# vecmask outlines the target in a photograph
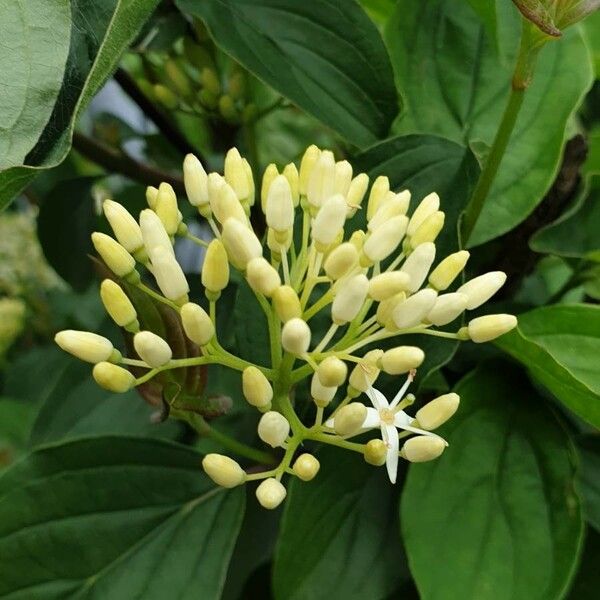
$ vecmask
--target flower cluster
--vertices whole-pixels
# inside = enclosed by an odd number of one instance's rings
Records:
[[[163,373],[199,365],[220,364],[240,371],[245,400],[262,414],[258,422],[258,437],[268,446],[285,449],[279,463],[270,470],[246,472],[235,460],[221,454],[209,454],[202,459],[205,472],[220,486],[231,487],[253,480],[262,480],[255,493],[263,507],[276,508],[287,494],[281,479],[286,473],[307,481],[315,477],[320,464],[312,454],[296,452],[306,439],[360,452],[370,465],[386,465],[391,482],[395,482],[399,456],[414,463],[438,458],[448,444],[433,431],[450,418],[458,408],[460,398],[451,392],[426,403],[412,418],[405,411],[415,400],[407,389],[426,356],[417,346],[401,345],[385,350],[377,347],[382,340],[417,333],[479,343],[492,340],[516,326],[515,316],[502,314],[474,318],[454,332],[439,330],[491,298],[506,280],[503,272],[490,272],[453,287],[470,256],[464,249],[438,260],[435,241],[445,221],[436,192],[421,199],[411,212],[411,192],[391,190],[387,176],[376,177],[371,186],[367,174],[354,174],[349,161],[336,161],[332,152],[312,146],[307,149],[298,168],[290,163],[280,172],[273,163],[266,168],[257,194],[249,163],[234,148],[226,154],[224,174],[207,173],[195,156],[187,155],[183,167],[187,198],[209,224],[215,237],[208,245],[201,275],[209,310],[189,300],[189,287],[172,247],[176,235],[195,239],[182,221],[175,193],[167,183],[147,191],[148,208],[141,212],[138,223],[121,205],[107,199],[103,209],[116,237],[94,232],[94,246],[115,277],[101,282],[101,298],[110,317],[130,334],[137,357],[125,359],[109,340],[90,332],[62,331],[55,338],[60,347],[94,364],[93,376],[102,387],[122,393]],[[217,304],[230,279],[231,266],[242,274],[264,310],[269,329],[271,361],[270,367],[250,363],[224,349],[215,331]],[[199,348],[195,356],[176,359],[168,342],[152,331],[142,329],[143,322],[124,286],[143,291],[177,313],[185,336]],[[293,390],[307,377],[315,414],[314,423],[303,423],[293,405],[306,400]],[[391,402],[373,386],[381,373],[405,380]],[[267,225],[262,241],[249,222],[250,210],[258,198]],[[316,336],[310,320],[323,310],[332,316],[328,330]],[[366,229],[345,232],[346,222],[361,209],[366,215]],[[355,436],[371,431],[381,432],[366,442],[350,441]],[[154,277],[160,293],[141,282],[149,273]],[[372,407],[356,400],[365,393]],[[143,371],[137,379],[127,366]],[[183,410],[173,398],[172,408]]]

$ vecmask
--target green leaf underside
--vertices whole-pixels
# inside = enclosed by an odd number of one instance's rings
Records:
[[[388,55],[378,31],[361,7],[353,0],[341,4],[333,0],[313,0],[307,3],[288,0],[178,0],[177,5],[183,10],[205,21],[219,46],[266,83],[356,145],[366,146],[387,135],[391,123],[398,111],[398,101]]]
[[[589,423],[600,428],[600,372],[598,368],[598,356],[600,356],[600,307],[589,305],[555,305],[537,309],[519,316],[519,324],[516,330],[500,338],[495,344],[524,364],[533,376],[553,393],[563,404]]]
[[[219,598],[227,566],[243,514],[244,493],[240,490],[230,491],[214,487],[199,467],[200,456],[191,450],[164,442],[132,438],[101,437],[78,440],[37,450],[0,477],[0,596],[7,599],[104,598]]]
[[[280,600],[315,600],[337,598],[348,600],[361,600],[367,598],[383,598],[389,595],[407,575],[394,514],[396,496],[383,468],[377,468],[366,464],[360,455],[334,448],[323,448],[318,454],[322,469],[314,480],[307,483],[294,479],[290,486],[275,558],[273,581],[275,599]]]
[[[411,465],[401,502],[401,523],[410,566],[423,600],[444,599],[510,600],[520,598],[547,600],[563,597],[573,572],[582,540],[582,521],[579,501],[574,491],[574,454],[567,434],[524,377],[509,363],[497,363],[481,367],[460,382],[455,391],[461,395],[461,407],[441,433],[449,440],[449,447],[441,458],[431,463]]]
[[[406,112],[393,128],[399,133],[435,133],[465,144],[474,140],[491,144],[507,101],[520,28],[518,10],[508,2],[498,6],[498,33],[500,46],[511,49],[506,58],[498,54],[495,41],[467,2],[460,0],[438,0],[420,3],[401,0],[386,30],[386,36],[400,88],[406,103]],[[588,51],[577,27],[566,31],[559,43],[549,43],[541,51],[532,85],[526,92],[525,100],[510,142],[494,184],[470,241],[471,246],[480,244],[510,230],[525,218],[541,200],[555,178],[564,142],[566,124],[592,83],[592,70]]]

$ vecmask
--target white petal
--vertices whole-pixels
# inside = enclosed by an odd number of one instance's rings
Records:
[[[412,370],[408,375],[406,381],[393,399],[390,404],[390,408],[393,408],[399,404],[408,388],[414,379],[416,371]]]
[[[407,414],[407,413],[403,411],[399,411],[395,414],[394,423],[395,427],[402,428],[409,425],[414,419]]]
[[[404,430],[409,431],[416,434],[428,436],[435,437],[444,441],[445,445],[448,446],[448,444],[446,440],[440,436],[432,432],[413,427],[408,425],[404,425],[398,424],[397,427]]]
[[[373,428],[380,427],[381,423],[379,412],[375,408],[367,407],[367,414],[363,423],[362,426],[363,429],[369,429]]]
[[[391,425],[389,425],[381,429],[383,434],[385,431],[386,442],[388,446],[386,461],[386,465],[389,477],[392,484],[396,483],[398,463],[399,440],[397,431],[395,427]]]
[[[370,385],[366,392],[373,405],[376,409],[388,408],[389,404],[386,398],[383,393],[376,389],[371,386]]]

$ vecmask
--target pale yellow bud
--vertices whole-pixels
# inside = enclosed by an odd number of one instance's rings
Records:
[[[326,387],[338,387],[343,384],[347,376],[347,366],[342,360],[334,356],[329,356],[322,361],[318,366],[316,373],[317,374],[321,384]]]
[[[261,482],[261,483],[256,490],[256,496],[258,501],[262,507],[271,510],[275,509],[282,503],[286,496],[286,490],[281,482],[274,478],[268,478]]]
[[[359,255],[355,246],[349,242],[345,242],[338,246],[329,253],[324,263],[324,270],[328,277],[334,281],[340,278],[350,271],[353,267],[357,265],[359,260]]]
[[[133,254],[139,251],[143,246],[143,242],[141,230],[138,224],[132,215],[120,204],[111,200],[105,200],[103,204],[103,211],[106,217],[109,222],[117,240],[129,253]]]
[[[225,156],[224,169],[224,177],[226,181],[233,190],[238,200],[247,202],[251,194],[250,183],[248,180],[248,175],[242,158],[238,150],[234,147],[229,150]]]
[[[119,352],[115,350],[111,341],[104,337],[91,332],[72,330],[64,330],[57,333],[54,338],[55,342],[65,351],[82,360],[91,363],[98,363],[104,361],[116,362],[121,358]]]
[[[150,209],[143,209],[140,214],[140,224],[145,250],[152,261],[154,250],[159,247],[163,249],[174,257],[174,252],[171,240],[165,228],[163,223],[156,213]]]
[[[212,453],[206,455],[202,461],[202,466],[207,475],[218,485],[227,488],[233,488],[243,483],[246,479],[246,474],[237,462],[230,458],[220,454]]]
[[[91,237],[94,246],[96,250],[111,271],[120,277],[124,277],[134,272],[135,268],[135,260],[127,250],[111,237],[102,233],[94,232]]]
[[[439,291],[443,291],[447,289],[461,272],[464,268],[468,260],[470,255],[468,251],[463,250],[452,254],[443,259],[439,264],[432,272],[429,277],[429,282],[432,287]]]
[[[398,329],[407,329],[416,326],[422,322],[433,307],[437,297],[437,291],[427,288],[414,294],[396,306],[393,311],[392,318],[395,325]]]
[[[307,352],[311,338],[311,332],[307,323],[303,320],[299,318],[293,318],[284,323],[282,330],[281,336],[283,348],[288,352],[295,355],[301,355]]]
[[[365,461],[369,464],[376,466],[381,466],[385,464],[387,456],[387,445],[380,439],[371,439],[365,446],[363,453]]]
[[[207,177],[207,188],[209,203],[211,210],[214,205],[219,203],[219,196],[221,187],[226,184],[225,179],[219,174],[215,172],[210,172]]]
[[[183,328],[187,337],[197,345],[202,346],[208,344],[215,334],[215,327],[210,317],[202,307],[194,303],[185,303],[182,307],[180,312]]]
[[[461,293],[466,295],[468,299],[467,304],[467,309],[472,310],[487,302],[502,286],[506,280],[506,274],[500,271],[486,273],[471,280],[458,288],[457,292]]]
[[[109,279],[105,279],[100,286],[100,297],[107,312],[117,325],[127,328],[136,329],[138,325],[136,310],[128,297],[120,286],[115,282]]]
[[[248,220],[245,211],[236,194],[232,187],[225,182],[218,188],[218,192],[211,197],[211,209],[216,219],[223,225],[227,219],[232,218],[247,226]]]
[[[367,278],[364,274],[358,274],[343,282],[333,301],[331,310],[332,320],[336,325],[341,325],[354,319],[362,307],[366,298],[369,287],[369,282]]]
[[[136,333],[133,339],[134,347],[137,353],[143,361],[151,367],[155,368],[163,366],[171,360],[172,356],[172,352],[167,342],[157,335],[149,331],[143,331]]]
[[[337,390],[337,386],[324,386],[320,380],[317,373],[314,373],[311,380],[311,396],[318,407],[326,407],[333,399]]]
[[[279,447],[283,445],[289,435],[290,429],[289,423],[283,415],[275,411],[268,411],[262,415],[258,425],[258,434],[260,439],[272,447]]]
[[[262,257],[252,259],[248,262],[246,272],[246,277],[249,284],[253,290],[262,294],[267,297],[271,297],[277,288],[281,286],[281,280],[277,271],[267,260]]]
[[[344,160],[336,163],[335,166],[335,170],[334,193],[346,197],[352,180],[353,171],[352,167],[348,161]]]
[[[406,373],[420,366],[423,362],[425,358],[425,354],[420,348],[412,346],[400,346],[384,352],[381,358],[380,365],[385,372],[392,375],[397,375]]]
[[[372,186],[368,201],[367,212],[367,220],[371,219],[379,207],[382,200],[390,190],[389,179],[385,176],[378,176],[375,180]]]
[[[159,187],[155,205],[155,212],[163,224],[166,232],[170,237],[176,234],[180,221],[180,214],[178,208],[176,196],[171,184],[162,182]]]
[[[439,326],[445,325],[456,319],[466,308],[468,297],[461,293],[450,293],[439,296],[436,300],[431,310],[427,315],[427,320],[434,325]]]
[[[422,223],[411,237],[410,242],[411,246],[413,249],[426,242],[433,242],[437,238],[443,227],[445,219],[445,214],[441,211],[436,211],[436,212],[428,216]]]
[[[266,221],[268,226],[278,232],[284,232],[293,228],[294,218],[294,207],[291,189],[287,178],[283,175],[277,175],[272,182],[269,189],[266,206]]]
[[[362,248],[363,248],[366,237],[365,231],[361,230],[355,230],[352,234],[348,242],[355,247],[359,253],[362,252]]]
[[[226,251],[222,242],[217,239],[213,239],[210,243],[207,249],[202,268],[201,280],[203,285],[207,291],[213,294],[219,294],[228,285],[229,279],[229,264]]]
[[[267,238],[267,245],[273,254],[278,255],[288,250],[291,245],[293,237],[293,230],[291,229],[285,232],[277,232],[269,227]]]
[[[152,269],[154,277],[158,286],[165,297],[180,304],[187,302],[189,286],[185,276],[179,264],[173,255],[169,253],[162,247],[154,248],[152,255]]]
[[[368,352],[364,355],[360,363],[355,366],[349,377],[349,385],[360,392],[365,392],[376,380],[381,370],[376,366],[383,354],[383,350],[376,349]]]
[[[273,391],[271,385],[263,373],[256,366],[251,366],[244,369],[242,376],[242,386],[244,396],[250,405],[254,406],[260,409],[270,409],[273,396]]]
[[[407,460],[414,463],[425,462],[438,458],[443,452],[447,444],[443,439],[437,437],[421,435],[410,439],[405,442],[399,454]]]
[[[297,294],[293,288],[287,285],[282,285],[273,292],[272,301],[276,312],[279,319],[284,323],[294,318],[301,317],[302,313],[301,304]]]
[[[307,196],[309,180],[321,153],[320,149],[316,145],[311,145],[306,150],[302,158],[299,173],[299,192],[301,196]]]
[[[393,296],[384,300],[379,303],[376,313],[376,318],[379,324],[385,327],[393,328],[392,325],[392,316],[395,308],[406,299],[406,292],[398,292]]]
[[[255,201],[255,190],[254,179],[252,169],[248,161],[244,158],[242,160],[247,182],[249,193],[247,198],[241,200],[246,203],[248,207],[253,206]]]
[[[337,434],[341,436],[353,435],[361,429],[367,415],[367,410],[364,404],[357,402],[353,402],[341,408],[336,414],[334,420],[334,428]]]
[[[338,194],[330,197],[324,201],[313,222],[311,232],[318,251],[323,252],[336,238],[343,229],[344,224],[346,217],[346,203],[344,197]]]
[[[298,206],[299,202],[299,175],[297,167],[294,163],[289,163],[284,167],[283,171],[283,175],[287,180],[289,184],[291,192],[293,204],[294,207]]]
[[[135,378],[130,371],[114,364],[107,362],[99,362],[94,367],[92,373],[94,379],[98,385],[107,390],[116,393],[125,393],[134,387],[135,383]]]
[[[456,393],[449,393],[438,397],[428,403],[416,412],[416,417],[419,428],[426,430],[433,430],[440,426],[452,417],[458,409],[460,398]]]
[[[506,314],[495,314],[493,315],[488,315],[476,318],[470,321],[468,325],[468,333],[471,340],[476,343],[481,343],[493,340],[503,335],[517,326],[517,319],[514,315]]]
[[[145,194],[147,203],[150,209],[154,210],[156,205],[156,201],[158,194],[158,188],[151,186],[147,186]]]
[[[263,175],[261,189],[261,208],[262,212],[266,214],[267,200],[270,187],[275,178],[279,175],[279,173],[275,164],[271,162],[266,168]]]
[[[407,235],[411,236],[414,235],[417,230],[424,221],[432,214],[439,210],[440,203],[438,195],[434,192],[426,196],[418,205],[412,215],[407,230]]]
[[[410,254],[401,267],[401,272],[408,274],[410,279],[408,290],[414,292],[420,289],[428,274],[435,257],[435,245],[431,242],[427,242],[420,245]]]
[[[410,201],[410,191],[406,190],[397,194],[390,191],[385,195],[381,201],[378,209],[369,221],[367,226],[369,231],[373,231],[392,218],[396,216],[401,216],[406,214]]]
[[[247,263],[253,258],[257,258],[262,256],[262,247],[260,242],[252,230],[237,219],[229,218],[223,223],[222,240],[232,263],[239,269],[245,270]]]
[[[365,173],[361,173],[352,179],[346,195],[347,209],[347,214],[349,217],[354,215],[361,206],[369,184],[369,178]]]
[[[307,197],[309,204],[315,208],[321,207],[335,192],[335,160],[332,152],[328,151],[322,151],[312,170],[308,183],[307,190]]]
[[[408,289],[410,281],[410,275],[401,271],[393,271],[380,274],[372,278],[369,282],[369,288],[368,295],[374,300],[380,302],[394,296],[398,293]]]
[[[362,250],[363,253],[371,263],[382,261],[395,251],[403,238],[405,233],[408,220],[406,216],[402,215],[398,215],[385,222],[369,235],[364,243]]]
[[[198,208],[204,207],[209,204],[208,189],[208,176],[206,172],[198,158],[192,154],[187,154],[184,160],[183,165],[184,184],[189,203]]]
[[[299,456],[294,463],[293,468],[294,474],[303,481],[311,481],[317,474],[320,468],[320,463],[313,455],[305,453]]]

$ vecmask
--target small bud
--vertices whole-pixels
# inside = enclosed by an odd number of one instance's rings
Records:
[[[467,304],[467,309],[472,310],[480,306],[489,300],[502,286],[505,282],[507,277],[505,273],[501,271],[494,271],[474,278],[458,288],[457,292],[461,293],[466,295],[468,299]]]
[[[299,175],[297,167],[294,163],[289,163],[284,167],[283,171],[283,175],[287,180],[289,184],[292,196],[293,205],[294,207],[298,206],[299,202]]]
[[[379,207],[380,204],[385,195],[390,191],[389,178],[384,176],[377,177],[372,186],[368,201],[367,214],[367,220],[369,221],[374,215]]]
[[[393,312],[398,305],[406,299],[406,292],[398,292],[393,296],[380,302],[377,308],[376,315],[377,322],[381,325],[390,329],[394,329],[392,318]]]
[[[127,250],[111,237],[102,233],[94,232],[91,237],[94,246],[96,250],[111,271],[120,277],[124,277],[135,271],[135,260]]]
[[[149,331],[142,331],[135,334],[133,341],[135,350],[142,360],[151,367],[155,368],[163,366],[171,360],[172,356],[172,352],[167,342],[157,335]]]
[[[268,194],[272,183],[279,174],[276,166],[273,162],[266,167],[264,172],[262,180],[261,193],[261,208],[262,212],[266,214]]]
[[[207,188],[209,203],[211,207],[219,202],[219,195],[221,187],[226,184],[225,179],[219,174],[215,172],[210,172],[207,177]]]
[[[408,274],[401,271],[393,271],[380,274],[372,278],[369,282],[369,296],[374,300],[380,302],[392,297],[398,293],[407,290],[409,286],[410,278]]]
[[[159,288],[166,298],[179,303],[187,302],[187,295],[189,291],[189,286],[184,274],[179,264],[173,255],[168,252],[162,247],[156,247],[152,253],[152,268],[154,277]]]
[[[330,252],[324,262],[324,270],[328,277],[334,281],[340,278],[350,271],[353,267],[357,265],[359,260],[359,255],[355,246],[349,242],[344,242]]]
[[[232,187],[228,183],[224,183],[217,187],[217,192],[210,195],[210,204],[212,212],[219,223],[224,224],[226,220],[232,218],[238,221],[244,225],[248,224],[247,216],[241,203]]]
[[[218,295],[228,285],[229,279],[229,264],[226,251],[222,242],[217,239],[213,239],[210,243],[207,249],[202,268],[201,280],[203,285],[207,291],[214,295]]]
[[[209,204],[208,191],[208,177],[206,172],[198,158],[192,154],[187,154],[183,163],[183,167],[184,185],[189,202],[194,206],[200,208]]]
[[[421,462],[426,462],[439,457],[443,452],[447,444],[442,438],[422,435],[410,439],[405,442],[401,450],[400,455],[407,460],[414,463]]]
[[[514,315],[506,314],[496,314],[492,315],[488,315],[476,318],[470,321],[468,325],[468,333],[471,340],[476,343],[481,343],[493,340],[503,335],[513,329],[517,326],[517,319]]]
[[[463,250],[452,254],[443,259],[439,264],[432,272],[429,277],[429,282],[432,287],[439,291],[445,291],[462,271],[466,264],[470,255],[468,251]]]
[[[311,380],[311,396],[318,407],[326,407],[333,399],[338,388],[334,386],[324,386],[320,380],[317,373],[314,373]]]
[[[258,501],[262,507],[271,510],[277,508],[282,503],[286,496],[286,490],[282,483],[274,478],[268,478],[261,482],[261,483],[256,490],[256,496]]]
[[[310,328],[306,322],[299,318],[292,318],[286,322],[282,329],[281,337],[283,348],[288,352],[295,355],[301,355],[306,353],[310,344],[311,334]]]
[[[440,203],[438,195],[434,192],[426,196],[418,205],[412,215],[407,228],[407,235],[411,236],[414,235],[417,230],[424,221],[432,214],[439,210]]]
[[[385,464],[387,456],[387,445],[380,439],[372,439],[365,445],[364,452],[364,458],[367,463],[376,466],[381,466]]]
[[[299,456],[294,463],[293,470],[296,476],[304,482],[311,481],[317,474],[320,468],[320,463],[313,455],[305,453]]]
[[[250,405],[254,406],[260,409],[270,409],[271,403],[273,396],[273,391],[270,383],[261,371],[256,366],[251,366],[244,369],[242,376],[242,386],[244,396]]]
[[[438,296],[432,309],[427,315],[427,320],[434,325],[439,326],[446,325],[454,320],[465,310],[468,300],[467,296],[461,293],[449,293]]]
[[[166,108],[170,110],[176,109],[179,103],[177,96],[167,87],[161,84],[155,84],[153,87],[153,93],[157,100]]]
[[[334,428],[337,434],[341,436],[345,436],[352,435],[360,431],[367,415],[367,410],[364,404],[357,402],[352,402],[339,410],[335,416],[334,421]]]
[[[186,74],[173,59],[169,59],[164,62],[162,69],[168,81],[174,89],[177,95],[185,97],[191,95],[191,88],[190,83]]]
[[[401,271],[408,274],[410,279],[408,290],[414,292],[420,289],[428,274],[435,257],[435,245],[431,242],[427,242],[420,245],[410,254],[401,267]]]
[[[248,201],[251,194],[250,185],[245,167],[241,156],[236,147],[229,149],[225,157],[224,168],[224,176],[226,181],[231,187],[235,193],[239,201]]]
[[[154,210],[156,205],[156,199],[158,195],[158,188],[151,186],[147,186],[145,194],[147,203],[150,209]]]
[[[129,253],[133,254],[139,251],[143,246],[143,242],[141,230],[138,224],[132,215],[120,204],[111,200],[105,200],[103,204],[103,211],[106,217],[109,222],[117,240]]]
[[[456,393],[449,393],[438,397],[428,403],[416,412],[416,418],[418,422],[418,427],[425,430],[433,430],[440,426],[452,417],[458,409],[460,398]]]
[[[380,363],[381,368],[387,373],[393,375],[397,375],[407,373],[412,370],[417,368],[423,363],[425,356],[424,352],[420,348],[412,346],[400,346],[384,352],[381,358]]]
[[[220,454],[212,453],[206,455],[202,461],[202,466],[207,475],[218,485],[227,488],[233,488],[243,483],[246,479],[246,474],[237,462],[230,458]]]
[[[413,327],[421,323],[432,308],[437,298],[437,294],[433,289],[426,288],[416,293],[397,305],[393,311],[392,316],[393,321],[396,327],[401,330]]]
[[[125,393],[134,387],[136,380],[132,373],[126,369],[108,362],[99,362],[94,367],[92,373],[94,379],[99,386],[109,391],[116,393]]]
[[[243,224],[238,219],[229,218],[223,223],[222,240],[232,263],[241,270],[245,270],[248,262],[254,258],[262,257],[262,246],[255,234],[249,227]]]
[[[293,237],[293,230],[291,229],[285,232],[277,232],[269,227],[267,237],[267,245],[268,247],[274,255],[279,255],[283,252],[287,252],[290,248]]]
[[[385,222],[369,235],[364,243],[362,250],[363,253],[371,263],[382,261],[395,251],[404,236],[409,218],[403,215],[399,215]]]
[[[138,326],[136,310],[128,297],[120,286],[115,282],[109,279],[105,279],[100,286],[100,294],[102,302],[107,312],[116,324],[126,328],[130,326],[134,328]]]
[[[376,366],[383,354],[383,350],[375,349],[366,353],[363,357],[360,363],[358,363],[350,374],[349,383],[351,386],[360,392],[365,392],[376,380],[381,370]]]
[[[287,178],[283,175],[277,175],[271,183],[267,197],[266,210],[266,221],[268,226],[278,232],[284,232],[293,228],[294,220],[294,207],[291,189]]]
[[[322,205],[313,222],[311,232],[318,251],[323,252],[336,238],[343,229],[344,224],[346,217],[346,203],[344,197],[338,194],[323,201]]]
[[[184,331],[186,335],[191,341],[200,346],[204,346],[209,343],[215,334],[215,327],[210,317],[202,307],[194,303],[188,302],[182,306],[180,314]]]
[[[206,67],[201,70],[201,82],[203,87],[213,95],[218,96],[221,92],[221,84],[217,73],[215,70],[208,67]]]
[[[347,213],[348,217],[352,217],[361,206],[369,184],[369,178],[365,173],[361,173],[352,179],[346,197],[347,207]]]
[[[352,167],[348,161],[345,160],[335,163],[334,194],[341,194],[344,198],[347,195],[352,179],[353,172]]]
[[[322,151],[312,170],[308,183],[306,195],[310,205],[315,208],[319,208],[330,198],[334,195],[335,175],[335,160],[332,152],[328,151]]]
[[[249,162],[243,157],[242,161],[247,181],[249,193],[248,197],[244,201],[248,207],[254,206],[255,200],[255,189],[253,172]]]
[[[309,180],[321,153],[320,149],[316,145],[311,145],[306,150],[302,158],[299,173],[299,192],[301,196],[307,196],[308,186]]]
[[[143,209],[140,214],[140,224],[145,248],[148,255],[152,261],[154,250],[159,247],[164,249],[169,254],[174,257],[174,252],[172,243],[162,221],[154,211],[149,209]]]
[[[437,238],[443,227],[445,219],[445,214],[441,211],[436,211],[427,217],[410,238],[410,244],[413,249],[422,244],[428,242],[433,242]]]
[[[277,288],[281,286],[281,280],[277,271],[267,260],[262,257],[251,259],[247,264],[246,273],[247,280],[250,286],[253,290],[262,294],[267,297],[271,297]]]
[[[260,439],[272,447],[281,447],[284,443],[289,435],[290,429],[289,423],[283,415],[275,411],[268,411],[262,415],[258,425],[258,434]]]
[[[342,360],[334,356],[329,356],[320,363],[316,372],[321,384],[326,387],[338,387],[343,384],[347,376],[347,366]]]
[[[291,319],[301,317],[302,311],[300,301],[296,292],[291,286],[283,285],[276,289],[273,293],[272,302],[278,317],[283,323],[287,323]]]
[[[91,332],[72,330],[64,330],[57,333],[54,339],[61,349],[84,361],[94,364],[115,359],[120,360],[120,354],[115,350],[111,341],[104,337]]]
[[[374,231],[379,227],[390,219],[396,216],[401,216],[406,214],[410,201],[411,195],[408,190],[405,190],[397,194],[393,192],[388,192],[381,201],[378,209],[368,223],[368,231]]]
[[[155,207],[155,212],[163,224],[165,230],[170,237],[176,234],[180,221],[180,214],[178,208],[176,196],[172,186],[163,182],[159,187]]]
[[[218,109],[220,114],[225,121],[231,122],[235,122],[239,119],[239,114],[236,108],[234,100],[229,94],[224,94],[219,97],[218,102]]]
[[[335,324],[340,325],[353,320],[361,309],[366,298],[369,287],[369,282],[367,278],[364,274],[358,274],[343,282],[333,301],[331,310],[332,320]]]

